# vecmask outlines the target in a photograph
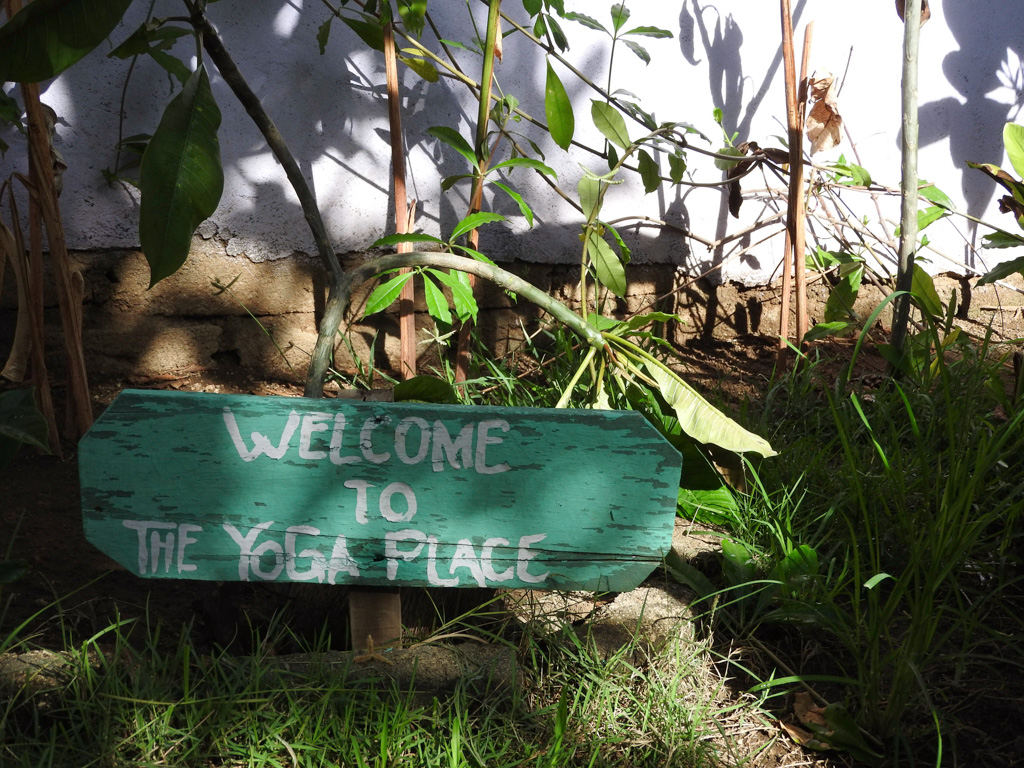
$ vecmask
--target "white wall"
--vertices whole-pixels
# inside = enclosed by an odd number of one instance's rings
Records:
[[[313,184],[339,250],[359,250],[393,229],[390,199],[390,158],[382,56],[366,49],[345,26],[334,23],[326,56],[320,57],[314,35],[328,12],[315,0],[221,0],[209,10],[244,73],[285,136]],[[778,3],[767,0],[632,0],[630,25],[656,25],[673,31],[673,40],[642,39],[654,61],[646,67],[623,47],[617,50],[612,86],[634,92],[658,119],[693,123],[718,145],[722,133],[712,120],[712,109],[722,108],[727,129],[767,147],[786,131]],[[951,195],[963,211],[1012,229],[1014,223],[996,210],[996,186],[965,166],[966,159],[1005,164],[1000,140],[1003,122],[1016,119],[1024,97],[1024,3],[995,0],[932,0],[932,20],[922,29],[920,174]],[[815,21],[810,69],[846,74],[839,105],[863,163],[880,184],[898,186],[902,26],[890,0],[853,4],[822,0],[794,0],[798,56],[805,23]],[[58,147],[69,164],[62,203],[70,246],[92,249],[137,246],[135,200],[124,189],[107,187],[99,171],[112,164],[126,62],[105,58],[106,46],[44,88],[44,98],[61,116]],[[213,86],[224,116],[220,137],[227,183],[221,206],[201,231],[224,240],[230,253],[264,261],[314,249],[295,197],[263,141],[215,71]],[[463,159],[425,133],[431,125],[450,125],[470,138],[476,112],[466,88],[447,80],[430,86],[403,69],[404,116],[411,196],[419,200],[417,225],[431,234],[446,234],[465,213],[467,186],[442,194],[439,179],[464,170]],[[484,243],[494,258],[573,262],[578,256],[578,215],[535,177],[518,171],[511,179],[539,214],[532,232],[507,201],[496,202],[511,222],[486,228]],[[749,198],[739,220],[730,217],[718,190],[669,187],[646,197],[636,179],[613,190],[603,217],[646,216],[681,223],[711,241],[748,226],[767,210],[762,202]],[[715,251],[650,226],[628,229],[636,261],[667,262],[697,274],[724,260],[723,276],[748,282],[768,281],[775,272],[783,241],[777,237],[736,259],[735,253],[760,239],[759,233]],[[497,75],[503,89],[516,95],[528,113],[543,117],[544,56],[519,36],[510,36]],[[129,81],[125,135],[153,130],[170,92],[166,75],[146,59]],[[936,270],[983,267],[966,248],[979,237],[962,218],[955,225],[937,224],[927,234],[948,260],[930,252]],[[568,57],[593,80],[603,84],[607,75],[607,38],[571,22],[563,23],[573,42]],[[524,125],[523,130],[540,143],[563,188],[574,193],[582,164],[599,169],[602,161],[583,152],[563,153],[539,132]],[[433,0],[429,7],[445,37],[469,39],[464,2]],[[601,144],[589,118],[591,92],[556,65],[577,105],[577,136]],[[9,133],[2,136],[13,146],[0,163],[3,176],[25,167],[22,139]],[[566,0],[566,7],[607,22],[609,3]],[[698,182],[722,178],[710,161],[691,152],[690,166]],[[143,18],[146,4],[138,0],[112,39],[119,43]],[[157,17],[183,13],[176,0],[156,0]],[[845,138],[842,147],[814,156],[819,163],[854,153]],[[857,212],[878,216],[866,197],[848,194]],[[459,64],[476,77],[480,59],[462,51]],[[519,0],[505,0],[505,12],[525,18]],[[884,215],[898,218],[897,200],[882,200]],[[749,176],[744,188],[765,187],[760,176]],[[487,8],[470,2],[482,26]],[[191,43],[177,49],[187,58]]]

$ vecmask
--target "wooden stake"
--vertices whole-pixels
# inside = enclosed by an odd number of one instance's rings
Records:
[[[393,24],[388,23],[384,29],[384,46],[394,189],[394,204],[396,233],[405,234],[410,231],[413,214],[407,199],[405,164],[398,76]],[[399,299],[400,371],[402,378],[409,379],[416,375],[417,363],[415,328],[415,282],[410,278],[403,287]],[[410,252],[412,248],[410,243],[398,243],[397,253]],[[401,274],[408,274],[412,269],[402,269]]]
[[[368,652],[372,654],[376,650],[384,648],[396,648],[401,646],[402,627],[401,618],[401,598],[397,589],[363,589],[351,590],[349,597],[349,615],[352,649],[357,652]]]
[[[798,106],[799,98],[793,41],[792,19],[789,0],[781,0],[781,15],[790,157],[790,178],[787,215],[787,230],[790,236],[792,263],[795,269],[794,275],[797,343],[801,344],[807,330],[808,321],[806,303],[806,274],[804,266],[805,232],[804,226],[802,140],[803,125]],[[810,43],[810,24],[805,35],[804,53],[805,65]],[[788,316],[785,321],[785,330],[788,335]],[[788,251],[784,256],[787,261],[790,257]]]

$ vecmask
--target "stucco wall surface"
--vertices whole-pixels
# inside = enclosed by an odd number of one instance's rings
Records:
[[[358,251],[394,229],[384,59],[335,21],[324,56],[317,50],[316,31],[329,15],[323,3],[312,0],[221,0],[208,8],[231,53],[285,136],[311,182],[339,251]],[[774,147],[786,130],[778,3],[764,0],[631,0],[628,28],[647,24],[670,30],[673,39],[640,39],[652,56],[648,66],[621,45],[615,51],[610,87],[631,91],[658,120],[689,122],[712,140],[693,144],[717,150],[723,135],[711,115],[721,108],[727,132]],[[922,31],[920,175],[949,193],[961,211],[1013,229],[1013,221],[997,212],[995,184],[965,166],[967,159],[1006,165],[1000,137],[1004,121],[1017,119],[1024,95],[1024,3],[995,0],[931,0],[932,18]],[[128,63],[106,57],[107,44],[43,89],[43,98],[61,117],[56,144],[67,162],[62,201],[69,246],[80,250],[137,247],[137,201],[132,189],[106,185],[100,170],[113,165],[116,137],[152,132],[173,89],[167,75],[149,59],[140,59],[126,85]],[[793,0],[798,54],[805,24],[814,21],[809,70],[833,72],[843,83],[838,104],[849,131],[839,148],[814,156],[820,164],[844,154],[869,169],[876,182],[895,188],[899,182],[900,81],[902,29],[891,0],[843,3],[826,0]],[[648,217],[677,224],[712,242],[740,231],[780,206],[754,191],[781,182],[755,174],[743,182],[749,197],[737,219],[729,216],[721,189],[664,186],[648,196],[632,177],[610,193],[602,218],[620,223],[639,263],[668,263],[696,275],[722,263],[721,277],[751,283],[769,282],[777,273],[782,237],[757,243],[777,225],[713,249],[629,217]],[[224,116],[220,136],[227,185],[220,207],[199,233],[234,255],[260,262],[314,250],[296,199],[264,141],[213,69],[213,89]],[[418,200],[416,227],[444,237],[467,211],[468,182],[442,193],[442,178],[467,171],[464,159],[427,133],[431,126],[451,126],[471,138],[476,114],[471,92],[447,77],[431,85],[403,67],[401,87],[410,197]],[[485,205],[508,215],[510,221],[484,229],[484,249],[495,259],[570,263],[578,258],[580,215],[537,176],[520,170],[505,178],[531,203],[537,216],[532,230],[508,198],[489,199]],[[525,112],[543,118],[544,52],[518,34],[507,34],[497,76],[502,93],[515,94]],[[929,229],[933,271],[982,270],[985,266],[969,248],[982,235],[964,218]],[[566,57],[595,83],[608,84],[609,38],[570,21],[562,22],[572,46]],[[523,122],[516,129],[537,143],[564,189],[573,196],[584,165],[602,172],[603,160],[583,150],[560,151],[543,132]],[[596,148],[603,143],[590,121],[592,90],[552,59],[576,106],[577,139]],[[469,43],[474,35],[465,3],[433,0],[428,7],[443,37]],[[12,146],[0,163],[2,177],[25,167],[24,140],[9,131],[2,136]],[[117,45],[144,20],[148,4],[137,0],[111,39]],[[719,181],[723,176],[707,158],[689,154],[693,181]],[[609,23],[608,4],[566,0],[565,7]],[[854,215],[878,219],[875,204],[864,194],[847,193]],[[479,77],[480,58],[455,48],[457,62],[471,77]],[[155,0],[153,16],[181,15],[183,7],[175,0]],[[898,219],[898,201],[890,197],[879,201],[883,218]],[[506,0],[502,9],[519,20],[527,19],[519,0]],[[193,67],[194,46],[187,40],[173,50]],[[487,6],[474,0],[468,4],[481,29]],[[435,51],[441,48],[428,28],[422,39]],[[988,260],[1018,255],[1002,251],[982,254]],[[118,121],[123,88],[126,95],[123,125]],[[633,138],[643,130],[631,123]]]

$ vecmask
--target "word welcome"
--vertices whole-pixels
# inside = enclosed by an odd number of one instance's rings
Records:
[[[548,534],[533,534],[519,537],[517,546],[504,537],[485,538],[477,544],[470,538],[461,539],[453,546],[439,544],[437,537],[414,529],[388,531],[383,538],[383,559],[387,582],[425,580],[432,587],[456,587],[473,581],[480,587],[496,586],[514,579],[530,584],[542,584],[550,574],[530,572],[529,567],[536,554],[530,547],[544,540]],[[361,577],[360,566],[350,554],[347,535],[342,534],[335,537],[328,556],[310,541],[322,538],[320,529],[309,525],[291,525],[280,531],[271,531],[274,521],[267,521],[243,530],[228,522],[219,526],[237,546],[238,580],[247,582],[254,578],[272,582],[284,574],[287,580],[335,584],[339,573],[358,581]],[[139,576],[156,575],[162,569],[164,574],[184,575],[197,570],[198,564],[188,561],[190,547],[197,544],[205,526],[148,520],[123,520],[123,526],[137,533],[138,551],[137,563]],[[440,563],[439,549],[454,550]],[[399,567],[415,571],[399,578]]]
[[[296,451],[298,458],[309,461],[329,460],[334,466],[359,463],[384,464],[391,460],[393,455],[404,465],[418,465],[429,458],[434,472],[441,472],[447,467],[454,469],[474,469],[478,474],[489,475],[507,472],[510,468],[506,461],[489,466],[486,454],[488,447],[502,443],[503,437],[490,434],[492,430],[509,431],[509,423],[502,419],[490,419],[464,425],[454,439],[442,421],[436,419],[432,424],[419,416],[405,416],[394,423],[389,415],[367,417],[358,428],[358,441],[346,444],[345,437],[348,426],[345,413],[308,412],[302,415],[294,410],[290,412],[276,443],[260,432],[251,432],[251,449],[243,439],[234,414],[229,406],[223,410],[223,419],[234,446],[243,461],[251,462],[263,455],[275,460],[283,459],[291,449],[294,436],[298,430],[299,437]],[[325,440],[319,433],[329,433],[329,440]]]

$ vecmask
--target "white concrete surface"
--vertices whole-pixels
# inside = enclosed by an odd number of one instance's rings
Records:
[[[241,68],[286,137],[316,191],[333,237],[341,251],[361,250],[394,228],[390,202],[390,157],[382,55],[369,51],[343,24],[334,23],[326,56],[318,54],[315,36],[328,11],[316,0],[221,0],[209,10]],[[611,85],[634,92],[657,119],[690,122],[712,138],[711,150],[720,145],[721,132],[711,119],[714,107],[723,109],[726,129],[768,147],[786,130],[778,3],[767,0],[632,0],[630,25],[655,25],[674,32],[671,40],[641,39],[654,60],[647,67],[622,46],[617,51]],[[922,136],[920,174],[953,196],[961,210],[1013,230],[1013,221],[996,210],[997,187],[964,163],[971,160],[1006,164],[1000,139],[1004,121],[1017,119],[1024,96],[1024,3],[995,0],[932,0],[932,20],[923,28],[920,89]],[[815,21],[810,70],[830,70],[845,80],[839,104],[860,158],[877,182],[899,185],[900,78],[902,29],[891,0],[839,4],[831,0],[793,0],[798,52],[806,22]],[[123,189],[107,187],[99,170],[111,165],[127,63],[105,57],[106,46],[44,88],[44,98],[61,116],[58,145],[69,165],[62,202],[70,246],[87,249],[137,246],[135,199]],[[212,84],[224,116],[221,139],[227,186],[219,209],[200,232],[226,240],[228,252],[259,261],[314,249],[295,197],[265,144],[215,71]],[[466,211],[468,185],[441,193],[440,179],[465,170],[462,158],[425,133],[433,125],[453,126],[470,138],[476,113],[468,90],[449,80],[430,86],[403,67],[404,122],[411,196],[419,200],[417,225],[430,234],[445,235]],[[532,232],[507,199],[492,203],[511,220],[485,229],[484,246],[495,259],[572,262],[578,258],[580,216],[532,174],[517,172],[510,178],[538,213]],[[730,218],[719,190],[667,186],[647,197],[636,179],[610,193],[603,219],[640,215],[681,223],[709,241],[750,225],[766,208],[756,200],[747,200],[740,219]],[[760,239],[758,234],[714,251],[656,228],[627,228],[636,260],[671,263],[697,274],[724,260],[723,276],[752,284],[771,279],[783,242],[779,236],[738,258],[734,254]],[[503,91],[516,94],[527,113],[543,117],[544,55],[519,35],[508,36],[497,75]],[[129,83],[124,135],[153,131],[170,93],[169,79],[153,62],[141,59]],[[927,232],[947,261],[931,251],[935,271],[984,267],[967,248],[982,235],[961,218],[954,227],[943,222]],[[608,38],[566,20],[572,44],[567,57],[597,83],[607,78]],[[563,152],[541,133],[523,124],[522,130],[540,144],[564,188],[574,194],[581,164],[600,169],[601,161],[582,151]],[[472,34],[463,2],[432,0],[430,10],[445,37],[468,41]],[[588,116],[592,93],[556,63],[576,104],[577,137],[601,144]],[[3,177],[25,167],[23,140],[6,132],[11,149],[0,162]],[[112,40],[119,43],[143,20],[147,4],[137,0]],[[718,181],[723,174],[693,152],[689,158],[694,181]],[[566,7],[608,22],[608,3],[566,0]],[[845,136],[842,147],[814,156],[820,162],[855,155]],[[177,0],[156,0],[155,16],[182,14]],[[848,194],[858,213],[878,218],[870,199]],[[479,58],[459,51],[459,65],[478,78]],[[525,19],[520,1],[505,0],[505,11]],[[194,65],[194,51],[186,40],[175,51]],[[883,200],[884,215],[898,218],[897,200]],[[479,25],[484,21],[486,6],[470,0]],[[764,187],[760,176],[749,176],[745,188]],[[429,28],[423,38],[437,49]],[[1012,257],[1013,250],[983,254]]]

